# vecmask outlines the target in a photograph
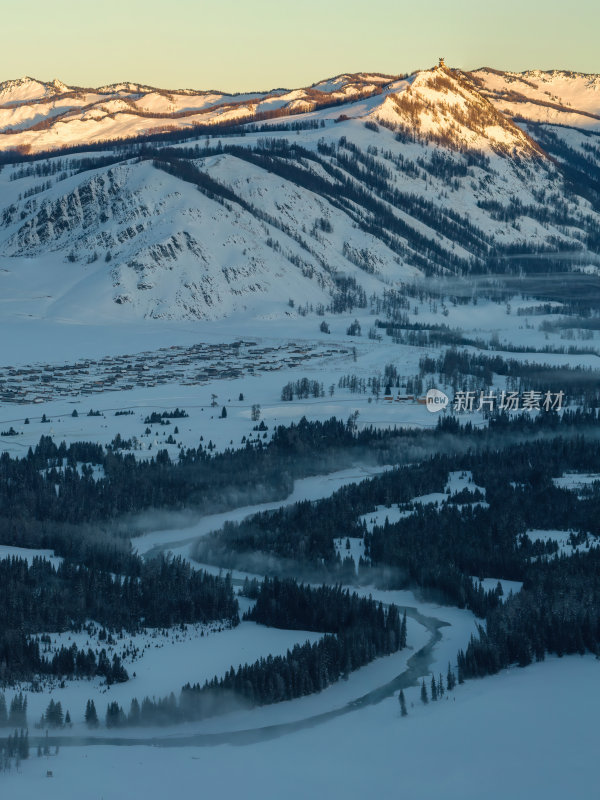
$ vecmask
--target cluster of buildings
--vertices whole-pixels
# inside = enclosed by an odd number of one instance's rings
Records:
[[[177,383],[181,385],[196,385],[219,379],[236,378],[248,374],[298,366],[311,360],[347,354],[348,349],[332,347],[326,350],[312,345],[283,344],[275,346],[263,346],[254,341],[239,341],[229,343],[213,344],[203,343],[187,346],[174,346],[132,355],[108,356],[98,360],[86,359],[71,364],[11,366],[0,367],[0,403],[41,403],[58,398],[132,389],[138,387],[151,387],[168,383]]]

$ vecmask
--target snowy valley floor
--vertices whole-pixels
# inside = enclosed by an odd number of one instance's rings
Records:
[[[423,706],[419,698],[419,685],[404,684],[409,716],[400,718],[397,683],[418,651],[434,642],[419,668],[426,674],[444,674],[476,629],[476,618],[468,611],[427,602],[412,592],[360,587],[360,593],[413,610],[408,622],[408,649],[376,661],[316,695],[260,708],[238,710],[195,723],[173,727],[88,731],[82,720],[86,698],[93,697],[102,720],[108,702],[116,700],[127,710],[131,697],[162,696],[179,689],[185,681],[203,680],[266,653],[282,653],[295,642],[318,639],[319,633],[274,630],[245,621],[237,629],[220,631],[213,623],[200,638],[200,626],[188,626],[188,631],[149,632],[133,637],[143,656],[126,665],[132,680],[107,690],[98,679],[74,681],[28,695],[32,757],[16,770],[0,775],[1,797],[28,798],[41,794],[52,799],[160,798],[188,794],[192,786],[200,792],[231,799],[241,793],[247,798],[374,797],[443,798],[542,798],[586,797],[595,780],[596,727],[600,706],[597,692],[600,664],[593,656],[550,659],[522,670],[515,668],[483,680],[468,681],[438,702]],[[154,531],[131,542],[142,553],[165,548],[190,559],[190,541],[221,525],[226,518],[239,519],[258,509],[257,505],[198,520],[165,513]],[[74,727],[61,731],[59,755],[37,758],[34,722],[40,717],[51,697],[71,712]],[[299,481],[283,505],[301,498],[325,496],[340,486],[380,470],[357,468]],[[86,646],[87,633],[52,635],[53,644]],[[434,625],[428,628],[424,620],[441,622],[438,640],[433,642]],[[521,586],[505,582],[505,593]],[[125,644],[117,639],[115,647],[118,653]],[[490,576],[485,583],[495,587],[496,580]],[[250,603],[240,597],[242,611]],[[238,582],[246,573],[236,572]]]
[[[162,798],[168,796],[208,796],[300,800],[306,798],[410,798],[414,800],[451,800],[523,798],[590,798],[590,788],[597,784],[597,724],[600,707],[597,690],[600,665],[592,656],[554,659],[460,686],[449,698],[424,707],[416,700],[416,690],[409,698],[409,717],[400,718],[397,696],[309,729],[252,745],[172,748],[140,746],[124,747],[106,746],[62,748],[58,756],[34,758],[2,779],[2,796],[22,800],[38,796],[66,799]],[[53,778],[46,778],[46,770],[52,770]]]
[[[245,621],[235,630],[213,631],[201,638],[193,625],[187,634],[139,635],[135,640],[144,657],[125,665],[132,680],[108,690],[95,681],[74,681],[28,696],[31,739],[41,734],[33,727],[52,698],[70,711],[75,725],[59,735],[73,739],[62,744],[58,755],[38,758],[33,745],[30,759],[8,773],[0,773],[0,799],[23,800],[40,796],[55,800],[107,800],[194,797],[300,799],[406,798],[410,800],[488,800],[588,798],[597,779],[600,662],[592,656],[559,658],[461,685],[440,701],[422,706],[418,685],[405,689],[409,717],[400,717],[397,686],[388,688],[407,668],[407,661],[430,640],[431,632],[413,617],[408,620],[408,650],[377,660],[319,694],[258,709],[243,709],[178,728],[124,729],[111,736],[122,744],[76,744],[77,738],[91,736],[82,719],[86,700],[93,696],[102,722],[108,701],[117,700],[127,711],[131,697],[161,696],[265,654],[283,654],[293,643],[319,639],[319,633],[274,630]],[[359,410],[359,425],[433,427],[438,419],[419,404],[390,404],[337,387],[341,377],[355,373],[366,381],[389,361],[405,376],[417,374],[421,356],[439,354],[435,348],[405,346],[366,338],[375,316],[361,315],[362,339],[343,336],[355,314],[334,318],[331,337],[317,336],[319,318],[274,320],[274,329],[256,328],[254,319],[232,331],[227,323],[168,325],[169,342],[180,346],[250,336],[262,345],[285,341],[307,341],[324,351],[332,342],[358,351],[272,372],[188,386],[169,384],[122,391],[61,397],[42,403],[0,406],[0,428],[16,427],[18,433],[0,438],[0,450],[21,456],[45,434],[68,443],[82,439],[109,443],[117,433],[140,440],[136,458],[150,458],[163,446],[175,460],[180,446],[197,446],[201,434],[222,450],[254,435],[251,406],[258,403],[270,436],[275,425],[310,419],[345,418]],[[132,547],[144,557],[164,549],[189,559],[193,540],[255,511],[328,496],[338,488],[390,468],[366,465],[297,481],[289,498],[198,518],[193,512],[141,515]],[[56,325],[51,330],[41,321],[21,328],[0,324],[0,329],[15,339],[13,350],[1,360],[20,365],[153,350],[165,344],[164,330],[140,325],[126,332],[117,327],[100,337],[97,330],[84,325]],[[542,353],[545,343],[564,345],[559,333],[546,334],[507,314],[502,304],[481,303],[476,307],[450,307],[447,322],[488,338],[498,330],[505,344],[535,344],[539,353],[510,353],[510,357],[539,363],[597,365],[598,356]],[[363,586],[359,591],[442,622],[427,671],[444,674],[477,627],[471,612],[424,602],[410,591],[386,592]],[[325,384],[326,398],[282,402],[281,391],[286,382],[306,376]],[[184,407],[190,416],[145,434],[147,413]],[[53,643],[86,645],[86,634],[52,634]],[[364,516],[379,521],[406,513],[398,508],[382,507]],[[537,537],[556,539],[567,552],[567,531],[536,531]],[[0,544],[0,554],[33,557],[34,552]],[[228,411],[225,420],[210,406],[213,391]],[[346,705],[378,691],[377,700],[346,711]],[[436,321],[424,304],[419,304],[419,319]],[[181,737],[196,735],[203,746],[182,744]],[[415,498],[415,502],[442,501],[442,494]],[[99,740],[112,735],[103,727],[93,734]],[[496,586],[495,576],[485,576],[485,589]],[[178,425],[177,444],[165,440]],[[86,416],[90,407],[102,411],[106,416]],[[572,475],[557,479],[578,486]],[[504,583],[505,593],[521,585]],[[219,736],[238,744],[219,744]],[[116,417],[121,408],[135,413]],[[126,741],[145,738],[143,746]],[[353,539],[351,555],[359,557]],[[463,488],[456,477],[452,489]]]

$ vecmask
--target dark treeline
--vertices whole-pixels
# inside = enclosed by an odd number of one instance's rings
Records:
[[[27,728],[27,697],[21,692],[13,696],[9,707],[4,693],[0,691],[0,728]]]
[[[511,359],[507,359],[500,355],[488,355],[450,348],[437,358],[426,356],[421,358],[419,364],[421,378],[431,373],[440,375],[445,385],[452,385],[456,390],[464,385],[466,376],[475,376],[483,387],[492,385],[495,375],[507,376],[507,389],[519,391],[532,390],[542,392],[548,391],[556,392],[563,390],[565,394],[563,405],[568,401],[581,403],[588,408],[597,408],[600,404],[600,393],[598,389],[599,371],[579,366],[555,366]]]
[[[428,273],[450,268],[457,273],[504,273],[552,269],[569,270],[568,260],[555,263],[537,257],[545,252],[554,254],[565,246],[556,236],[542,248],[524,243],[502,246],[495,244],[465,216],[448,207],[440,208],[416,193],[401,192],[397,187],[391,170],[375,157],[379,149],[371,146],[366,153],[343,135],[337,144],[319,141],[317,153],[285,139],[262,140],[256,147],[243,147],[238,144],[221,144],[203,151],[196,148],[145,149],[142,156],[160,159],[160,166],[186,180],[193,180],[202,190],[209,189],[215,199],[227,197],[245,208],[249,204],[226,187],[218,186],[187,160],[216,152],[228,153],[318,194],[330,203],[350,214],[360,227],[385,242],[387,246]],[[591,249],[598,249],[599,226],[569,216],[567,203],[558,203],[556,197],[538,196],[536,206],[509,205],[508,210],[492,205],[486,210],[501,219],[507,212],[512,220],[530,216],[544,223],[575,226],[580,229],[583,238]],[[427,177],[428,173],[447,179],[449,170],[462,177],[469,166],[461,156],[458,163],[436,152],[425,162],[427,169],[420,170],[413,162],[406,163],[393,159],[396,169]],[[451,240],[470,252],[469,260],[450,253],[435,240],[417,231],[390,211],[387,204],[406,212],[430,228],[443,230]],[[320,175],[308,167],[311,161],[323,167]],[[458,177],[451,177],[448,186],[458,188]],[[411,249],[409,254],[401,240],[407,242]],[[191,175],[198,172],[197,180]]]
[[[369,446],[375,453],[374,461],[389,454],[390,446],[395,438],[407,435],[404,431],[380,432],[371,429],[357,433],[344,422],[333,418],[327,421],[310,423],[303,420],[286,428],[281,426],[275,430],[271,443],[259,441],[240,450],[227,449],[222,453],[212,453],[200,443],[198,448],[181,449],[178,460],[173,462],[166,451],[159,451],[155,457],[147,461],[136,460],[133,454],[105,451],[98,445],[90,443],[57,444],[47,435],[23,458],[13,458],[7,453],[0,455],[0,517],[10,517],[15,520],[28,516],[38,519],[77,523],[114,517],[120,514],[151,507],[160,508],[191,506],[218,510],[228,506],[218,500],[223,495],[235,491],[244,500],[244,489],[250,490],[258,481],[273,486],[272,496],[284,496],[291,491],[292,479],[336,467],[343,452]],[[81,475],[76,468],[78,462],[103,466],[105,477],[95,479],[84,469]]]
[[[318,568],[320,564],[335,570],[340,561],[334,546],[334,539],[342,535],[362,536],[365,530],[358,520],[359,515],[371,510],[374,505],[407,502],[416,495],[442,490],[448,471],[444,460],[435,458],[412,468],[389,471],[375,478],[342,487],[330,497],[315,501],[306,500],[271,511],[261,512],[238,523],[227,522],[219,533],[206,537],[197,543],[196,557],[219,561],[231,552],[252,553],[260,552],[271,554],[279,558],[300,561]]]
[[[600,442],[597,436],[556,436],[564,424],[554,419],[554,436],[503,446],[449,456],[435,456],[415,466],[401,468],[353,486],[344,487],[329,498],[260,514],[225,529],[202,543],[202,556],[209,556],[221,547],[254,557],[262,551],[264,564],[273,556],[327,569],[330,578],[348,566],[341,564],[333,540],[343,534],[364,537],[366,559],[360,561],[358,578],[369,582],[382,577],[389,588],[420,587],[441,600],[469,608],[488,622],[458,659],[461,678],[493,672],[512,663],[526,664],[549,653],[600,652],[600,549],[594,546],[600,533],[600,484],[590,485],[585,491],[575,492],[556,486],[553,479],[569,472],[600,473]],[[286,591],[286,582],[274,582],[252,592],[258,599],[254,618],[293,627],[294,617],[311,624],[297,596],[282,611],[275,598]],[[472,470],[474,485],[485,488],[485,504],[479,489],[450,495],[441,507],[410,502],[410,498],[442,489],[449,471]],[[357,518],[377,506],[398,503],[406,514],[396,522],[375,526],[370,534]],[[569,530],[571,545],[592,544],[592,548],[569,557],[559,556],[557,542],[537,540],[528,530]],[[472,577],[492,576],[524,582],[524,590],[500,603],[501,589],[486,592]],[[567,418],[594,419],[596,414],[576,412]],[[279,571],[282,562],[273,562]]]
[[[282,388],[281,395],[282,401],[291,401],[295,398],[300,399],[307,399],[311,397],[316,398],[322,397],[325,395],[323,384],[317,381],[306,378],[302,378],[293,382],[289,382]]]
[[[384,290],[381,296],[373,299],[373,309],[376,314],[386,310],[391,319],[395,319],[397,315],[410,310],[411,298],[443,306],[476,305],[481,300],[489,300],[496,303],[509,303],[517,295],[536,304],[515,309],[518,316],[535,316],[541,314],[558,314],[581,317],[587,319],[598,316],[599,287],[596,276],[575,272],[560,275],[554,272],[542,275],[476,276],[466,285],[451,278],[446,280],[439,278],[433,283],[425,281],[400,284],[397,288]]]
[[[110,682],[126,680],[119,663],[109,664],[105,653],[96,660],[93,653],[63,648],[50,659],[40,652],[40,642],[31,635],[39,632],[77,630],[91,619],[112,629],[134,632],[144,627],[167,627],[177,624],[224,619],[235,625],[238,621],[238,605],[234,596],[230,576],[222,578],[191,569],[189,563],[176,559],[138,560],[137,574],[119,576],[67,562],[55,567],[47,560],[35,557],[30,567],[25,559],[8,558],[0,561],[0,606],[5,610],[0,622],[0,682],[28,679],[39,673],[65,676],[101,674]]]
[[[256,594],[256,602],[252,609],[244,615],[244,619],[283,629],[295,629],[339,633],[358,627],[371,627],[379,631],[382,638],[378,644],[378,648],[387,648],[391,652],[406,645],[406,616],[398,628],[398,611],[392,604],[388,612],[385,625],[381,624],[385,610],[381,604],[375,605],[372,600],[364,598],[339,586],[323,586],[316,588],[299,584],[290,579],[282,580],[275,578],[271,580],[267,577],[260,585]]]
[[[421,431],[411,429],[376,430],[368,427],[358,431],[352,419],[345,423],[334,418],[323,422],[309,422],[303,418],[298,424],[276,427],[270,442],[260,440],[241,449],[214,453],[200,443],[197,448],[181,449],[178,460],[172,461],[164,450],[148,461],[138,461],[132,453],[114,451],[89,442],[57,444],[47,435],[20,460],[5,453],[0,456],[0,540],[6,544],[25,547],[54,549],[57,554],[98,569],[129,573],[133,570],[129,545],[111,523],[122,515],[150,508],[195,508],[209,514],[232,507],[284,498],[293,490],[293,480],[350,466],[359,458],[370,465],[418,460],[439,448],[438,433],[447,433],[483,447],[498,431],[531,436],[544,429],[575,428],[596,423],[596,416],[566,413],[559,421],[544,418],[509,421],[500,417],[490,423],[490,430],[475,430],[470,423],[461,425],[451,418],[443,421],[437,429]],[[95,478],[89,464],[102,466],[105,477]],[[85,465],[79,472],[77,463]]]
[[[547,344],[542,347],[532,345],[508,343],[504,342],[500,345],[491,340],[466,335],[460,328],[452,328],[444,324],[410,322],[407,315],[403,312],[393,296],[388,296],[374,303],[374,309],[378,312],[385,311],[393,320],[376,320],[375,325],[377,329],[384,329],[387,335],[393,338],[394,343],[420,347],[443,346],[455,348],[461,346],[468,346],[487,351],[493,351],[499,348],[507,352],[518,353],[597,354],[596,348],[591,345],[578,346],[574,345],[559,346]],[[570,324],[574,327],[586,327],[579,324],[579,320],[572,320]]]
[[[489,428],[475,429],[470,422],[460,423],[453,416],[441,420],[436,429],[420,431],[413,429],[376,430],[369,428],[357,431],[354,419],[345,423],[334,418],[324,422],[306,422],[276,428],[270,442],[261,440],[240,450],[212,453],[205,447],[182,449],[175,462],[162,450],[150,461],[138,461],[132,453],[116,452],[91,443],[56,444],[50,437],[45,437],[21,459],[11,457],[5,452],[0,458],[0,536],[3,543],[26,547],[54,549],[57,554],[95,568],[130,574],[136,569],[128,543],[110,523],[124,514],[150,508],[194,508],[209,513],[248,503],[283,498],[292,491],[294,479],[347,467],[359,458],[370,464],[415,462],[440,449],[440,434],[450,436],[453,448],[500,447],[508,434],[527,439],[546,433],[569,433],[598,425],[595,412],[567,412],[561,418],[553,414],[524,415],[512,420],[502,414],[491,419]],[[89,467],[77,470],[77,463],[103,466],[104,477],[95,480]],[[412,470],[408,474],[409,492],[428,488],[412,480]]]
[[[12,764],[12,758],[18,764],[22,760],[29,759],[29,746],[28,731],[23,729],[19,730],[15,730],[13,734],[9,734],[6,739],[0,739],[0,768],[3,772],[9,770]]]
[[[600,493],[596,484],[578,493],[555,486],[553,479],[571,471],[600,473],[600,443],[597,436],[556,436],[576,420],[595,420],[595,413],[573,412],[561,423],[557,418],[545,420],[554,436],[512,445],[506,437],[504,447],[474,451],[462,455],[436,456],[416,466],[406,467],[342,489],[329,498],[258,515],[217,535],[208,550],[221,540],[227,547],[250,553],[256,550],[305,563],[324,561],[334,575],[339,559],[333,546],[333,539],[346,534],[364,537],[366,560],[360,563],[359,577],[367,581],[383,574],[389,587],[419,586],[486,619],[487,625],[458,658],[461,678],[494,672],[512,663],[526,664],[546,653],[598,652],[600,647],[600,548],[568,557],[556,557],[558,544],[529,537],[527,530],[572,530],[571,543],[577,545],[600,535]],[[485,488],[485,505],[479,492],[461,492],[440,508],[409,503],[411,497],[441,490],[449,470],[472,470],[474,483]],[[376,506],[398,502],[408,514],[397,522],[376,527],[369,534],[356,519]],[[471,576],[493,576],[524,581],[523,591],[500,602],[501,591],[485,592]],[[495,422],[508,436],[516,430],[505,419]],[[275,620],[279,609],[269,610],[268,595],[261,601]],[[284,616],[281,623],[290,624],[292,619]]]
[[[460,469],[470,469],[477,484],[485,487],[487,506],[451,503],[439,510],[429,506],[415,505],[413,513],[398,522],[375,528],[372,534],[365,534],[365,541],[372,563],[394,566],[410,580],[420,585],[431,585],[450,590],[443,580],[454,573],[454,581],[461,575],[490,575],[523,581],[528,573],[531,558],[556,551],[556,545],[532,542],[524,533],[529,529],[572,529],[578,534],[600,535],[600,493],[592,490],[584,497],[554,485],[552,478],[571,470],[600,471],[600,442],[581,437],[566,439],[558,438],[510,446],[500,451],[484,451],[455,459],[453,464]],[[450,594],[454,602],[462,603],[460,582]]]
[[[346,276],[338,275],[334,277],[335,285],[335,289],[333,293],[331,302],[327,310],[333,313],[344,313],[352,310],[356,307],[363,308],[367,308],[367,301],[366,294],[362,286],[358,284],[354,276]],[[358,257],[356,251],[348,247],[346,241],[344,244],[344,255],[354,263],[359,260],[364,270],[364,260]],[[365,251],[359,251],[359,256]]]
[[[394,651],[378,648],[376,641],[381,631],[363,628],[347,630],[337,636],[328,634],[313,644],[296,645],[284,656],[262,658],[253,664],[232,669],[221,678],[216,678],[202,686],[198,685],[184,687],[181,700],[184,718],[194,719],[204,715],[205,697],[211,700],[216,691],[229,692],[253,705],[264,705],[292,699],[321,691],[353,671],[369,663],[379,656],[386,655]]]
[[[296,645],[283,656],[262,658],[253,663],[233,667],[222,677],[216,677],[202,684],[184,685],[178,702],[174,694],[157,701],[145,697],[141,704],[135,698],[128,715],[115,702],[108,705],[106,721],[108,726],[168,724],[199,719],[234,707],[271,704],[318,692],[381,655],[393,653],[406,646],[406,615],[403,619],[393,604],[387,608],[370,598],[361,598],[338,587],[309,588],[290,581],[266,580],[258,588],[258,609],[247,617],[275,627],[332,631],[316,642]]]
[[[487,613],[486,630],[480,627],[478,637],[472,636],[466,651],[458,653],[458,664],[460,675],[466,678],[491,674],[514,663],[525,666],[535,660],[543,660],[546,652],[561,655],[590,652],[600,654],[600,549],[594,547],[588,552],[575,554],[548,561],[541,559],[530,568],[523,589]]]
[[[340,536],[364,537],[365,551],[371,562],[360,565],[366,581],[374,568],[394,567],[395,583],[400,587],[413,584],[439,589],[460,606],[471,605],[479,614],[485,611],[470,587],[470,575],[488,575],[521,580],[530,557],[555,550],[556,546],[531,543],[525,533],[528,528],[568,529],[600,535],[600,495],[594,491],[584,498],[554,485],[551,479],[571,470],[600,471],[600,444],[597,439],[556,436],[568,428],[566,419],[596,419],[595,414],[568,413],[564,421],[546,419],[546,424],[553,424],[555,437],[506,446],[507,437],[518,432],[515,424],[498,417],[495,425],[504,431],[504,449],[486,448],[464,454],[436,455],[420,463],[391,470],[372,479],[343,487],[331,496],[317,501],[304,501],[272,511],[259,513],[238,523],[227,523],[221,531],[198,542],[196,557],[234,566],[252,563],[260,553],[266,566],[272,556],[277,570],[287,561],[300,562],[317,574],[333,576],[347,570],[333,543]],[[443,491],[449,471],[472,470],[475,483],[485,489],[487,506],[473,504],[481,495],[454,498],[440,509],[410,502],[414,497]],[[376,527],[370,535],[358,518],[377,507],[398,504],[409,513],[397,523]]]
[[[53,547],[68,558],[58,569],[39,559],[31,564],[11,559],[0,562],[0,595],[5,614],[0,625],[0,665],[5,680],[41,669],[56,674],[90,674],[94,668],[86,653],[59,654],[46,662],[33,635],[49,630],[65,630],[93,619],[103,625],[134,630],[142,624],[168,626],[179,622],[238,617],[230,586],[189,572],[180,562],[143,562],[115,535],[92,543],[94,527],[84,522],[151,505],[214,507],[238,481],[249,488],[261,480],[271,496],[286,495],[296,477],[348,465],[358,457],[377,463],[411,462],[406,466],[342,489],[322,501],[302,503],[255,516],[203,540],[201,558],[232,565],[241,557],[263,559],[261,566],[299,564],[320,579],[349,580],[356,578],[353,560],[339,556],[333,540],[352,534],[364,540],[366,559],[359,567],[359,578],[369,581],[383,577],[393,586],[420,585],[483,616],[498,607],[498,596],[472,586],[471,575],[527,580],[533,557],[552,555],[555,545],[529,541],[527,528],[573,529],[580,534],[600,534],[600,497],[593,487],[583,497],[555,486],[551,480],[569,470],[600,472],[597,412],[568,411],[563,414],[523,415],[511,420],[505,415],[494,416],[483,430],[448,415],[432,430],[357,431],[355,420],[300,424],[277,428],[270,443],[212,456],[201,447],[182,452],[176,464],[164,456],[147,463],[85,443],[58,446],[46,437],[22,459],[0,456],[0,498],[2,541],[22,546]],[[410,504],[413,497],[443,490],[449,470],[472,470],[475,483],[485,489],[488,508],[472,504],[481,496],[457,497],[438,511]],[[368,533],[359,516],[394,502],[413,514]],[[75,468],[78,461],[103,465],[106,477],[96,482]],[[229,498],[232,503],[246,496],[243,491]]]
[[[120,658],[116,653],[111,661],[108,657],[105,648],[101,649],[97,657],[95,652],[91,648],[79,650],[74,643],[69,649],[63,645],[51,658],[41,656],[38,662],[32,666],[36,673],[62,678],[90,678],[96,676],[103,677],[108,685],[125,682],[130,678],[122,664]]]
[[[144,419],[144,424],[161,424],[166,420],[186,418],[189,416],[185,410],[177,408],[173,411],[153,412]]]
[[[586,197],[596,209],[600,204],[600,167],[598,159],[593,156],[598,153],[598,148],[593,134],[582,131],[577,132],[588,139],[587,148],[585,142],[581,149],[569,146],[566,139],[559,135],[548,126],[533,122],[528,122],[527,127],[548,153],[560,159],[561,167],[565,180],[565,188],[570,196],[577,195]],[[600,243],[600,238],[597,231],[596,238],[596,248]]]

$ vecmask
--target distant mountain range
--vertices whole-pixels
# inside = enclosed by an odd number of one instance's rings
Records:
[[[0,150],[28,147],[35,151],[99,141],[132,138],[144,134],[176,129],[186,130],[201,124],[221,124],[311,113],[330,106],[352,104],[351,116],[362,116],[385,105],[387,97],[402,93],[425,73],[419,72],[404,77],[365,73],[339,75],[306,88],[230,95],[218,91],[166,90],[133,83],[124,83],[96,88],[70,87],[58,80],[46,82],[27,77],[0,83]],[[600,130],[600,76],[560,71],[513,73],[484,68],[468,73],[454,72],[468,80],[505,115],[533,121],[565,125],[592,130]],[[360,107],[353,105],[360,100],[369,102]],[[331,117],[331,112],[319,117]]]
[[[339,76],[304,89],[239,95],[187,90],[167,91],[131,83],[88,89],[25,78],[0,84],[0,238],[0,314],[102,319],[173,318],[218,318],[242,311],[276,317],[308,307],[347,311],[370,295],[425,276],[577,269],[596,273],[600,259],[600,76],[563,72],[508,73],[486,68],[467,73],[442,65],[404,77],[365,73]]]

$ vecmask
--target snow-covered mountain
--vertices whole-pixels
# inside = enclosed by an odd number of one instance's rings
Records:
[[[92,89],[67,86],[57,80],[46,83],[29,77],[0,83],[0,151],[19,148],[26,152],[56,149],[71,145],[109,140],[124,139],[176,129],[189,130],[199,125],[232,123],[309,112],[319,108],[379,95],[394,82],[394,76],[361,74],[341,75],[306,88],[290,91],[281,88],[273,91],[230,95],[216,91],[164,90],[132,83],[123,83]]]
[[[484,67],[469,74],[471,78],[484,96],[488,97],[501,112],[510,117],[518,117],[526,120],[571,126],[600,132],[600,75],[558,71],[543,72],[539,70],[527,71],[522,73],[504,72]]]
[[[324,108],[334,108],[326,116],[336,116],[336,106],[370,98],[375,106],[389,107],[388,95],[401,92],[416,81],[418,85],[428,81],[429,71],[413,74],[405,79],[390,75],[363,73],[342,75],[296,90],[278,89],[267,92],[228,94],[218,91],[166,90],[133,83],[123,83],[95,88],[69,87],[57,79],[47,82],[28,77],[0,83],[0,151],[19,149],[35,152],[100,141],[125,139],[177,129],[188,131],[200,125],[235,123],[309,113]],[[537,70],[519,73],[483,68],[463,75],[506,116],[596,130],[600,130],[600,76],[560,71],[544,72]]]
[[[234,96],[216,92],[164,91],[127,83],[91,90],[26,79],[0,84],[0,146],[7,162],[0,174],[0,287],[3,313],[87,319],[218,318],[241,311],[280,316],[307,306],[346,310],[369,296],[422,276],[573,268],[595,270],[600,246],[600,132],[594,131],[600,77],[562,73],[501,73],[487,69],[468,74],[441,66],[405,77],[364,74],[339,76],[306,89]],[[92,152],[59,152],[76,144],[81,151],[100,140],[128,139],[167,130],[150,141],[96,145]],[[34,159],[31,152],[53,149],[57,153]],[[214,128],[216,122],[236,123],[228,128]]]

